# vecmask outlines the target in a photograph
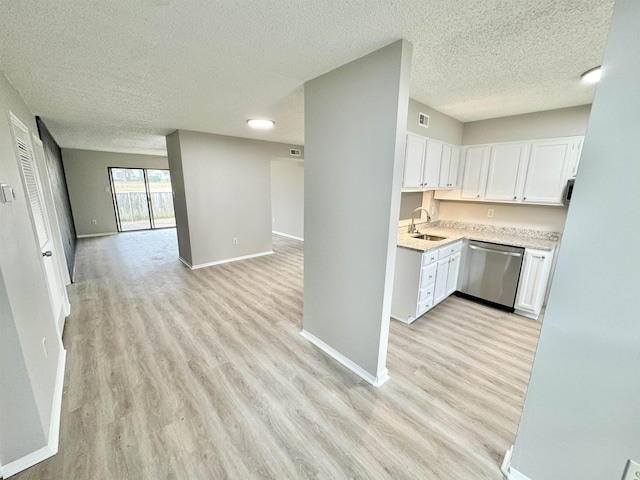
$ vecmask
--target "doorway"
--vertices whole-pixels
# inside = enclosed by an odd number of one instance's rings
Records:
[[[123,168],[109,167],[109,175],[112,188],[115,215],[118,232],[141,230],[176,227],[170,174],[169,170],[159,169]]]

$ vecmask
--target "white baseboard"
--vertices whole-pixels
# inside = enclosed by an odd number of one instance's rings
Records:
[[[272,234],[276,235],[293,239],[301,241],[304,241],[304,239],[300,237],[295,236],[283,233],[282,232],[272,231]]]
[[[302,336],[328,355],[333,358],[372,385],[378,387],[380,386],[389,379],[388,369],[385,369],[377,378],[327,344],[314,335],[303,329],[299,334]]]
[[[501,466],[501,470],[504,476],[509,480],[531,480],[531,479],[518,471],[511,467],[511,461],[513,450],[513,444],[506,452]]]
[[[416,319],[413,317],[408,317],[413,319],[411,320],[402,318],[392,315],[390,317],[395,320],[399,321],[406,324],[411,324]]]
[[[46,446],[18,459],[6,465],[0,466],[0,475],[5,479],[57,454],[58,452],[62,399],[66,360],[66,350],[62,349],[60,353],[57,370],[52,407],[51,418],[48,438],[48,442]]]
[[[243,256],[226,259],[218,261],[199,264],[193,265],[191,264],[181,257],[178,257],[180,261],[184,264],[189,268],[193,270],[213,266],[233,262],[272,254],[275,252],[271,251],[262,252],[260,253]]]
[[[517,309],[514,309],[514,313],[521,316],[535,320],[538,320],[539,316],[539,312],[538,314]]]
[[[106,236],[117,235],[117,232],[110,232],[108,233],[88,234],[76,235],[76,238],[84,238],[99,237]]]

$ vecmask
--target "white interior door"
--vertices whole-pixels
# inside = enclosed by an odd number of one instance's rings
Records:
[[[66,292],[57,260],[53,257],[61,252],[56,251],[52,235],[41,183],[30,137],[29,130],[16,117],[11,114],[11,121],[15,142],[17,155],[24,187],[31,213],[33,227],[35,232],[40,253],[40,257],[45,275],[47,285],[58,332],[61,336],[68,303]]]

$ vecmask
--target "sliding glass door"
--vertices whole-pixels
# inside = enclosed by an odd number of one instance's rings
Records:
[[[171,227],[175,226],[175,220],[170,175],[169,170],[140,169],[130,168],[108,168],[112,187],[114,206],[118,231],[128,231]]]

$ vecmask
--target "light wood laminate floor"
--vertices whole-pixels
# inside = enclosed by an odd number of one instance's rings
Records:
[[[78,248],[76,283],[70,287],[72,311],[63,334],[67,357],[59,454],[13,477],[17,479],[253,479],[342,478],[501,479],[499,464],[506,449],[513,443],[539,331],[539,323],[452,297],[411,325],[391,322],[388,362],[391,379],[380,388],[372,387],[315,348],[298,334],[302,325],[302,243],[274,236],[274,255],[191,271],[178,262],[175,229],[80,240]]]

